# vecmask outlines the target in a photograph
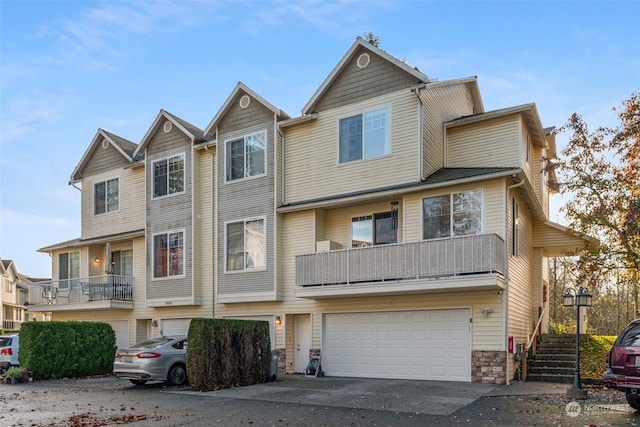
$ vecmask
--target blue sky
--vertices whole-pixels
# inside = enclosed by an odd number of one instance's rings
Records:
[[[582,115],[592,127],[617,123],[611,109],[640,89],[640,2],[556,1],[552,2],[368,1],[58,1],[0,0],[0,257],[14,260],[20,272],[33,277],[50,277],[50,258],[36,249],[80,236],[80,192],[66,183],[99,127],[138,143],[162,108],[204,129],[240,80],[290,116],[298,116],[304,105],[355,40],[369,30],[380,37],[380,48],[440,81],[477,75],[486,111],[535,102],[544,126],[561,126],[574,111]],[[555,212],[550,219],[562,222]]]

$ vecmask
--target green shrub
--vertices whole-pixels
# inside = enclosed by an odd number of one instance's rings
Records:
[[[582,341],[580,345],[580,375],[586,378],[602,378],[605,370],[606,354],[611,348],[616,338],[615,336],[591,336],[586,340]]]
[[[199,391],[206,391],[262,383],[268,380],[271,353],[270,353],[269,324],[264,321],[231,320],[227,319],[193,319],[190,324],[188,335],[187,364],[188,375],[192,388]]]
[[[43,379],[86,376],[103,374],[112,372],[115,355],[116,343],[115,333],[109,324],[96,322],[54,322],[28,322],[23,325],[20,332],[20,349],[19,360],[21,366],[33,372],[34,379]]]

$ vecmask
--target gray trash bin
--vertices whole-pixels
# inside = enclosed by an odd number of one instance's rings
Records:
[[[278,350],[273,350],[271,353],[271,361],[270,365],[269,378],[272,381],[277,381],[278,367],[280,355],[280,351]]]

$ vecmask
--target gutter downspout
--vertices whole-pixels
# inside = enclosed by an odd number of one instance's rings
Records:
[[[509,268],[509,231],[510,227],[507,226],[505,230],[506,241],[505,242],[505,290],[503,294],[503,317],[504,339],[503,343],[506,347],[508,340],[509,326],[508,328],[509,318],[508,312],[509,310],[509,283],[510,279]],[[507,186],[505,197],[506,197],[505,204],[505,224],[509,225],[509,218],[508,211],[509,213],[510,194],[511,190],[521,186],[526,182],[524,178],[519,182],[508,187]],[[508,377],[509,370],[504,373],[507,374],[506,383],[508,385],[510,384],[510,380]],[[507,367],[510,365],[509,359],[507,359]],[[511,176],[515,178],[516,174]]]
[[[81,190],[83,189],[76,187],[76,183],[75,181],[71,181],[69,184],[74,188],[79,191],[83,191]]]

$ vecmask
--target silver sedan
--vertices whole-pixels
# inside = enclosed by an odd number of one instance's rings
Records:
[[[149,381],[160,381],[165,382],[169,385],[181,386],[187,382],[186,362],[187,336],[173,336],[171,337],[162,337],[149,339],[139,343],[130,348],[117,350],[114,365],[113,373],[115,377],[128,380],[137,385],[142,385]]]

